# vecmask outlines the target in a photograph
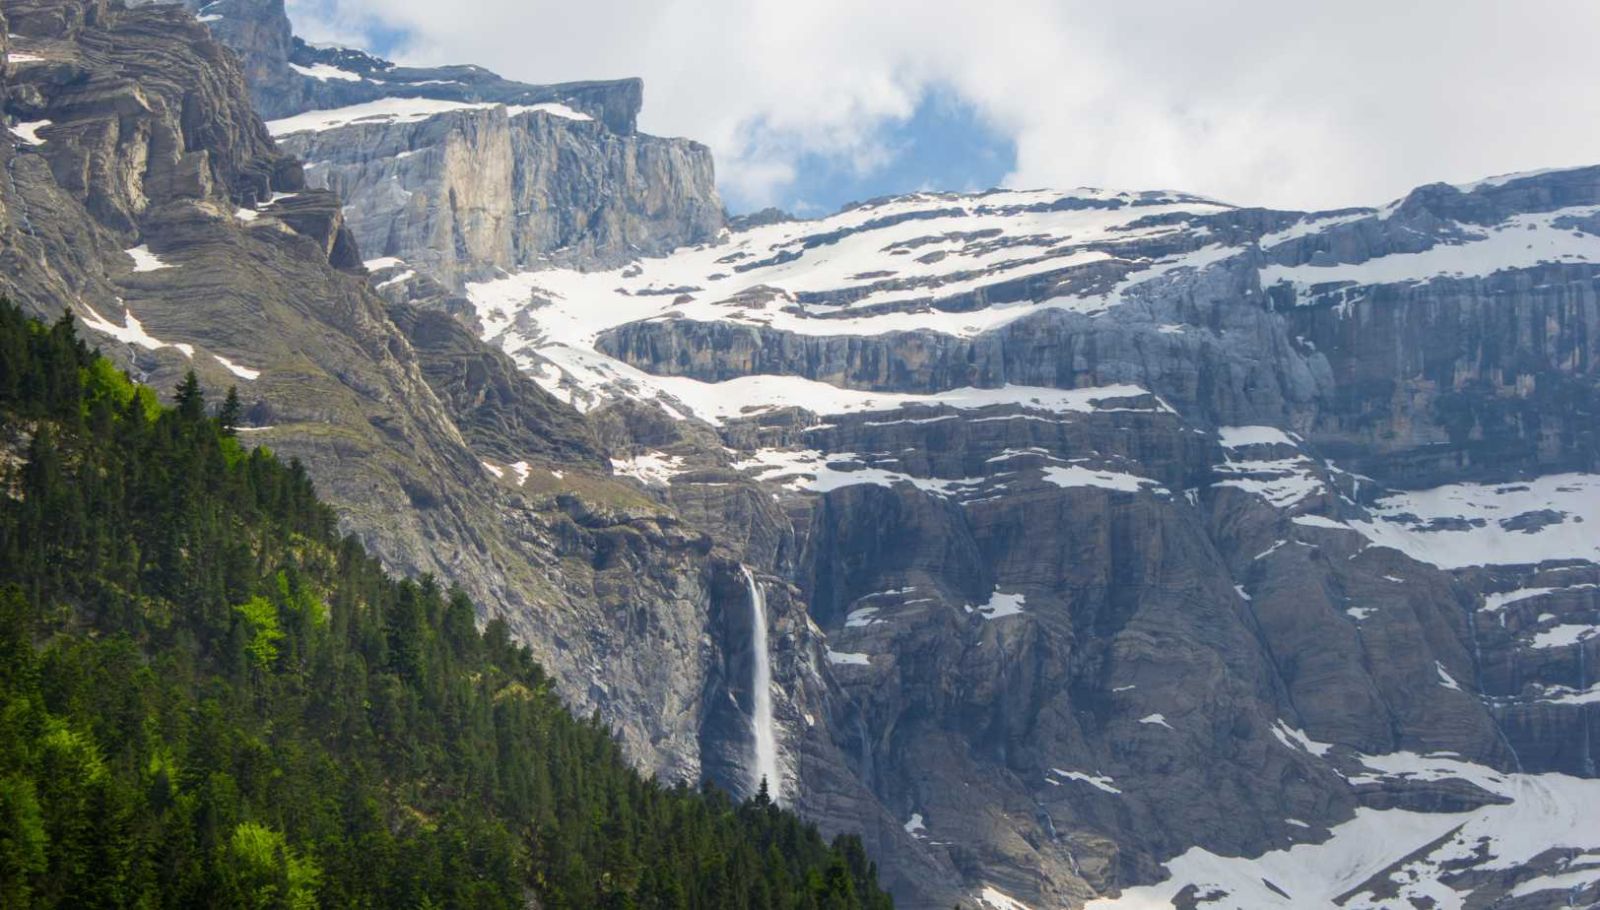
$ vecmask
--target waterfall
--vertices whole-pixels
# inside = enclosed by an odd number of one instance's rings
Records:
[[[1588,704],[1581,702],[1576,706],[1580,712],[1583,739],[1581,757],[1581,763],[1584,775],[1591,778],[1596,777],[1596,768],[1591,749],[1591,734]],[[1578,693],[1586,693],[1589,685],[1586,663],[1585,643],[1580,640],[1577,644],[1578,678]]]
[[[1523,769],[1520,756],[1507,735],[1501,722],[1497,699],[1486,693],[1484,684],[1482,652],[1477,623],[1479,612],[1475,610],[1468,613],[1466,620],[1472,643],[1474,680],[1477,696],[1483,704],[1493,723],[1497,736],[1509,753],[1515,770],[1520,773]],[[1505,624],[1505,611],[1501,610],[1498,615],[1501,625]]]
[[[751,612],[752,691],[753,763],[751,770],[751,793],[756,792],[764,779],[767,784],[769,796],[776,802],[781,796],[781,779],[778,766],[777,746],[771,695],[771,673],[765,597],[764,591],[748,567],[741,567],[748,587]]]

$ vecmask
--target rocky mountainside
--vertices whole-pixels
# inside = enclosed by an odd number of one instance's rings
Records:
[[[1600,899],[1600,796],[1593,761],[1600,627],[1595,358],[1600,168],[1423,188],[1384,208],[1313,214],[1242,209],[1178,193],[1008,192],[881,199],[811,223],[756,217],[727,233],[704,148],[636,133],[637,81],[525,87],[472,67],[414,69],[293,39],[280,1],[122,7],[94,0],[3,0],[7,143],[0,143],[0,286],[40,316],[69,308],[109,354],[164,388],[192,366],[211,389],[239,385],[251,438],[302,460],[344,521],[395,572],[439,574],[509,621],[583,712],[600,710],[635,763],[666,778],[771,790],[831,831],[861,831],[903,906],[1583,906]]]
[[[475,66],[408,67],[345,48],[312,46],[293,36],[282,0],[187,0],[202,22],[240,57],[252,96],[281,147],[305,161],[308,185],[334,190],[345,203],[346,220],[366,255],[377,260],[401,261],[451,285],[552,259],[574,266],[619,265],[636,255],[659,255],[678,246],[712,240],[724,223],[709,150],[694,141],[650,137],[635,130],[644,90],[638,79],[539,86],[513,82]]]
[[[781,509],[789,528],[771,557],[803,616],[780,615],[772,639],[784,791],[805,811],[843,826],[855,810],[809,757],[821,737],[855,760],[854,775],[902,824],[875,842],[890,864],[931,861],[960,891],[992,906],[1573,906],[1600,900],[1600,793],[1592,750],[1600,686],[1588,669],[1600,655],[1600,485],[1595,434],[1600,167],[1422,188],[1384,208],[1321,213],[1251,211],[1177,193],[1035,192],[910,196],[860,205],[818,222],[775,223],[611,272],[537,271],[470,285],[471,319],[549,391],[603,419],[621,400],[680,422],[618,462],[688,512],[732,515],[754,486]],[[837,706],[829,724],[789,695],[820,681]]]
[[[306,186],[300,161],[281,151],[253,107],[239,60],[189,11],[174,5],[122,6],[96,0],[3,0],[5,140],[0,146],[0,291],[38,317],[75,313],[85,337],[141,379],[168,390],[192,367],[213,399],[235,384],[245,407],[243,438],[302,461],[343,522],[392,572],[432,575],[464,588],[483,609],[503,617],[566,688],[561,693],[578,713],[602,712],[633,763],[668,780],[699,781],[705,768],[741,766],[747,727],[726,709],[732,691],[748,691],[739,658],[748,636],[727,637],[749,619],[740,551],[689,523],[631,479],[614,477],[606,449],[621,424],[599,427],[550,395],[438,308],[411,307],[378,294],[335,193]],[[747,515],[753,536],[778,537],[780,514],[763,498]],[[450,297],[444,286],[419,276],[386,288]]]

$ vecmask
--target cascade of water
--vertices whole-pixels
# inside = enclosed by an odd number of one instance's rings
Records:
[[[1483,663],[1481,646],[1477,625],[1478,613],[1468,613],[1467,624],[1471,638],[1473,653],[1474,684],[1478,696],[1483,702],[1494,724],[1498,737],[1511,756],[1515,770],[1521,772],[1523,768],[1519,755],[1505,732],[1501,722],[1496,698],[1486,693],[1483,680]],[[1499,617],[1502,624],[1505,622],[1503,610]]]
[[[765,779],[770,798],[776,802],[780,797],[782,780],[779,773],[776,736],[771,695],[771,673],[765,597],[764,590],[748,568],[742,567],[748,589],[751,608],[752,691],[753,761],[751,771],[751,786],[753,793]]]
[[[1580,712],[1583,739],[1582,752],[1582,763],[1585,776],[1592,778],[1596,776],[1596,767],[1592,753],[1589,705],[1581,702],[1577,707]],[[1578,693],[1587,692],[1589,681],[1586,668],[1586,652],[1585,643],[1581,641],[1577,643],[1578,673]]]

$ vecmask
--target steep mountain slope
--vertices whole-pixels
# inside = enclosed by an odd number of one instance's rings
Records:
[[[780,696],[819,674],[851,704],[850,722],[829,731],[880,803],[897,812],[911,841],[883,839],[892,867],[909,851],[952,870],[977,897],[1056,907],[1165,877],[1159,889],[1127,891],[1126,906],[1391,905],[1405,898],[1485,906],[1563,906],[1600,897],[1599,835],[1582,821],[1600,809],[1592,752],[1600,547],[1589,528],[1600,516],[1595,433],[1600,167],[1420,189],[1385,209],[1310,214],[1240,209],[1176,193],[1042,192],[915,196],[867,203],[818,222],[776,223],[613,272],[537,271],[467,286],[479,328],[552,392],[603,418],[620,399],[717,432],[716,443],[662,434],[621,463],[679,503],[726,501],[758,484],[790,517],[794,542],[776,553],[822,634],[823,667],[780,633],[776,645],[780,728],[795,805],[824,819],[839,818],[830,783],[806,765],[812,718]],[[1403,832],[1374,845],[1373,825]]]
[[[0,700],[7,722],[0,750],[0,891],[7,908],[425,906],[498,908],[635,906],[649,908],[888,908],[858,841],[829,844],[765,798],[734,806],[723,794],[649,783],[629,766],[604,727],[569,716],[545,676],[497,621],[479,633],[470,601],[427,580],[395,582],[355,542],[336,533],[333,511],[318,501],[302,467],[239,445],[227,401],[214,419],[191,373],[170,410],[80,343],[69,317],[46,327],[0,299],[0,656]]]
[[[209,388],[239,385],[246,437],[302,461],[349,528],[396,574],[432,573],[466,590],[488,615],[500,615],[559,681],[562,694],[581,714],[600,709],[631,762],[668,780],[700,781],[704,755],[735,756],[746,741],[741,716],[724,717],[735,682],[727,642],[748,610],[739,551],[688,525],[667,505],[614,475],[593,429],[515,370],[505,356],[428,313],[409,313],[372,292],[336,196],[304,187],[299,162],[279,152],[250,103],[236,59],[188,11],[169,5],[124,8],[84,0],[19,0],[0,4],[7,20],[5,91],[8,141],[0,144],[0,288],[29,313],[51,319],[69,309],[86,335],[137,376],[168,389],[191,367]],[[750,525],[776,537],[777,515],[770,506],[750,512]]]

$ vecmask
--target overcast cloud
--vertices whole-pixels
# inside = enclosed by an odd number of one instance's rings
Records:
[[[862,174],[895,165],[883,142],[886,126],[910,116],[925,93],[944,89],[972,105],[983,124],[1015,143],[1016,163],[1006,185],[1182,189],[1241,203],[1306,209],[1382,203],[1421,183],[1600,161],[1600,90],[1594,74],[1600,5],[1592,0],[1350,0],[1334,4],[1241,0],[1106,3],[1101,0],[866,0],[291,0],[297,29],[312,39],[366,34],[379,22],[406,35],[394,56],[418,63],[473,62],[526,81],[543,82],[638,75],[645,79],[644,130],[699,139],[714,148],[723,192],[739,209],[786,200],[798,162],[822,157]]]

